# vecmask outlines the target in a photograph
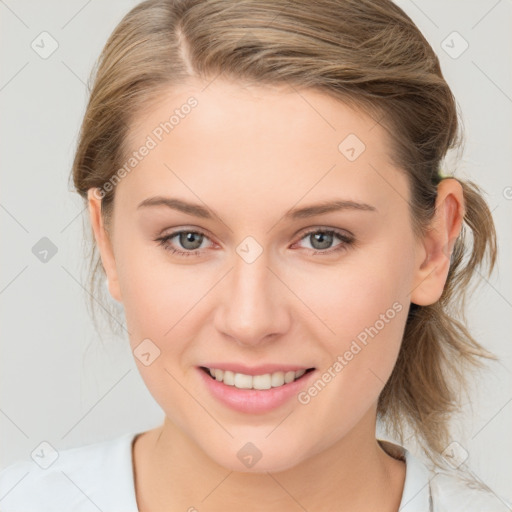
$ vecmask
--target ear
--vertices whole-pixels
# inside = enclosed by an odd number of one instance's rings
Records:
[[[456,179],[448,178],[439,182],[434,216],[426,233],[419,244],[420,248],[417,255],[413,288],[411,294],[411,302],[423,306],[435,303],[441,297],[446,281],[450,266],[450,259],[453,248],[461,230],[465,212],[463,190],[461,185]]]
[[[91,187],[88,191],[88,207],[91,225],[93,230],[95,239],[100,253],[102,264],[108,279],[108,287],[110,295],[118,302],[122,302],[114,254],[111,241],[110,236],[104,226],[101,211],[101,200],[100,189]]]

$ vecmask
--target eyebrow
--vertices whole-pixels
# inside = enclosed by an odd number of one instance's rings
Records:
[[[375,207],[369,204],[346,200],[336,199],[338,200],[325,201],[320,203],[298,208],[290,209],[284,216],[285,219],[300,219],[312,217],[318,215],[341,210],[378,211]],[[164,206],[194,216],[208,219],[212,219],[214,215],[211,210],[198,204],[190,203],[179,199],[159,196],[154,196],[144,200],[138,205],[137,209],[145,207]]]

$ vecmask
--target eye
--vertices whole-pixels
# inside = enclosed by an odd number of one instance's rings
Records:
[[[172,253],[181,256],[199,256],[204,252],[200,249],[204,239],[209,240],[208,236],[203,232],[194,230],[180,230],[155,240],[166,250]],[[331,254],[338,251],[345,250],[354,243],[354,237],[346,233],[332,229],[322,229],[318,228],[309,231],[303,235],[300,240],[309,239],[312,247],[313,255],[320,254]],[[175,244],[171,242],[175,237],[178,243],[184,250],[176,248]],[[333,247],[331,246],[336,237],[341,242]]]
[[[311,249],[315,252],[312,254],[331,254],[338,251],[345,250],[355,242],[353,236],[347,234],[347,233],[332,229],[322,229],[318,228],[313,230],[308,231],[301,239],[302,240],[306,239],[310,241]],[[335,238],[337,238],[342,242],[332,248],[332,244]]]
[[[180,230],[155,240],[159,242],[159,245],[163,246],[165,250],[169,251],[174,254],[178,254],[184,256],[200,255],[203,251],[198,251],[202,243],[207,237],[205,233],[199,231],[187,230]],[[187,250],[183,251],[175,248],[176,247],[170,241],[176,237],[181,247]]]

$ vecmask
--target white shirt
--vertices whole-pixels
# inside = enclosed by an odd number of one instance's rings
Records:
[[[45,469],[31,459],[17,461],[0,472],[0,512],[138,512],[134,481],[132,451],[133,440],[141,432],[131,432],[109,440],[60,451],[56,460]],[[493,493],[470,487],[457,476],[458,471],[436,471],[430,469],[403,447],[384,441],[378,442],[391,444],[406,461],[406,477],[399,512],[510,512],[510,505]]]

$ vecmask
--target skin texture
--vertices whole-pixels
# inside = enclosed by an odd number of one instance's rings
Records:
[[[109,234],[102,224],[99,199],[89,190],[89,213],[112,297],[124,305],[132,350],[149,337],[161,353],[148,367],[135,358],[144,382],[167,416],[163,425],[139,436],[133,444],[137,499],[140,510],[249,510],[367,510],[398,511],[405,475],[405,464],[387,455],[375,440],[376,402],[397,358],[410,302],[428,305],[440,298],[449,268],[447,245],[459,235],[464,211],[462,189],[455,179],[446,179],[438,186],[437,213],[425,237],[415,238],[407,200],[410,195],[405,174],[390,164],[388,133],[371,118],[319,92],[282,87],[248,86],[216,79],[208,87],[195,81],[186,87],[174,87],[133,123],[130,138],[134,151],[158,125],[193,94],[199,104],[116,186],[113,225]],[[249,364],[277,363],[316,367],[319,378],[367,327],[373,326],[394,305],[399,310],[307,405],[294,398],[269,413],[257,414],[238,413],[215,400],[203,383],[197,367],[216,360]],[[294,220],[283,219],[289,209],[336,198],[371,204],[377,211],[342,210]],[[142,200],[159,194],[203,205],[217,214],[211,219],[199,218],[164,206],[136,208]],[[178,235],[168,243],[181,251],[197,247],[198,256],[173,255],[154,239],[182,229],[205,231],[202,244],[183,246]],[[355,134],[367,148],[352,162],[337,147],[349,134]],[[336,229],[354,238],[349,245],[334,236],[330,245],[305,234],[311,229]],[[250,265],[235,250],[248,235],[255,239],[263,251]],[[244,466],[236,454],[247,441],[253,443],[263,456],[251,469]]]

